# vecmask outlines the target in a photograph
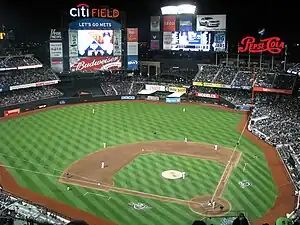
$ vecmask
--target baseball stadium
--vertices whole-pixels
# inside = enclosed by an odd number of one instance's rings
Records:
[[[173,10],[183,6],[168,6],[161,9],[162,13],[151,17],[150,32],[150,51],[147,60],[139,56],[138,28],[126,28],[119,15],[124,14],[113,8],[114,20],[103,18],[84,18],[68,21],[64,30],[52,29],[49,40],[50,67],[32,54],[0,56],[0,224],[57,224],[122,225],[205,224],[210,225],[261,224],[296,224],[300,217],[299,204],[299,123],[300,84],[298,64],[286,65],[280,70],[276,66],[283,64],[266,53],[264,59],[255,56],[247,62],[251,49],[246,55],[247,66],[241,66],[244,56],[241,51],[238,61],[227,54],[220,55],[226,48],[226,15],[207,16],[195,14],[195,8],[188,7],[183,17]],[[210,44],[197,44],[195,39],[183,48],[198,49],[182,53],[182,43],[174,44],[169,38],[191,36],[191,32],[207,40]],[[216,61],[208,62],[179,58],[183,55],[202,54],[206,48]],[[70,9],[70,17],[80,17],[79,12],[89,14],[91,8],[84,3]],[[280,40],[276,40],[278,48],[285,49]],[[157,54],[161,56],[161,60],[156,59]],[[216,31],[216,22],[220,28]],[[271,65],[268,57],[273,59]]]

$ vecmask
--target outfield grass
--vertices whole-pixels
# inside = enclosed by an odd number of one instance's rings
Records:
[[[97,193],[85,188],[74,187],[71,192],[66,191],[66,186],[57,182],[57,177],[71,163],[87,154],[101,149],[104,141],[110,146],[128,143],[159,140],[182,140],[186,137],[192,141],[205,142],[230,147],[234,146],[240,135],[236,130],[237,124],[243,118],[241,114],[228,112],[201,106],[184,106],[187,111],[183,114],[181,105],[172,105],[130,102],[93,105],[84,105],[61,108],[11,120],[0,122],[0,162],[6,165],[19,184],[51,198],[57,199],[66,203],[123,225],[132,224],[189,224],[200,216],[190,211],[188,207],[180,205],[164,203],[158,201],[116,193],[109,193],[111,200],[93,195],[82,196],[87,192]],[[188,198],[193,194],[213,192],[211,189],[220,175],[221,167],[215,164],[185,157],[159,156],[152,160],[143,155],[135,160],[114,177],[117,186],[137,189],[182,198]],[[227,188],[224,193],[225,198],[231,202],[234,210],[246,210],[248,215],[252,219],[262,216],[274,203],[277,192],[262,151],[254,144],[245,138],[241,138],[239,150],[243,152],[239,167],[234,169]],[[176,184],[170,187],[164,185],[161,181],[159,190],[154,190],[151,186],[139,187],[133,180],[129,181],[125,176],[133,177],[137,174],[145,178],[146,170],[154,170],[149,164],[140,172],[134,170],[143,159],[152,163],[158,162],[162,166],[166,161],[170,164],[184,162],[191,177],[195,168],[195,162],[202,171],[201,165],[208,167],[213,175],[206,186],[202,183],[192,183],[185,187],[192,192],[187,194],[181,186]],[[149,205],[151,209],[140,211],[132,210],[128,204],[132,202],[141,202]],[[246,178],[252,185],[246,189],[240,188],[238,182]],[[158,183],[152,172],[147,173],[147,182]],[[244,162],[248,163],[246,171],[242,172]],[[194,178],[198,180],[206,177],[200,175]],[[258,159],[254,160],[253,155],[258,155]],[[95,115],[91,110],[95,108]]]

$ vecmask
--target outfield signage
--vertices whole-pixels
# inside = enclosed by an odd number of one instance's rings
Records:
[[[60,81],[58,80],[53,80],[51,81],[47,81],[34,83],[26,84],[11,86],[8,88],[12,91],[13,90],[24,89],[33,87],[37,87],[56,84]]]
[[[196,96],[199,97],[208,98],[219,99],[220,97],[220,95],[218,94],[202,93],[200,93],[196,92]]]
[[[252,89],[256,92],[268,92],[273,93],[288,94],[292,94],[292,90],[279,89],[271,88],[255,87]]]
[[[181,101],[181,99],[179,98],[166,98],[166,103],[180,103]]]
[[[186,88],[180,87],[168,87],[168,91],[170,92],[181,93],[185,93],[186,92]]]
[[[146,90],[155,91],[162,91],[162,92],[166,91],[166,90],[165,86],[158,85],[154,85],[146,84],[145,87]]]
[[[5,118],[7,116],[9,116],[14,114],[18,114],[22,111],[21,110],[20,108],[16,108],[16,109],[9,110],[5,110],[4,113]]]
[[[121,96],[121,100],[134,100],[137,98],[134,96]]]
[[[157,96],[147,96],[147,100],[152,101],[159,101],[160,98]]]

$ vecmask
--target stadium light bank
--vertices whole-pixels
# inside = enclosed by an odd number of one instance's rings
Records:
[[[195,14],[196,12],[196,7],[195,5],[187,4],[181,4],[183,5],[173,6],[169,6],[161,7],[162,16],[163,15],[169,15],[186,14]]]

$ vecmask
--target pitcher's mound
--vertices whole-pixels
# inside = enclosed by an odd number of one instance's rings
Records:
[[[182,172],[175,170],[167,170],[163,172],[162,172],[161,176],[164,178],[173,180],[182,178],[183,176]]]
[[[215,207],[209,206],[209,202],[212,198],[212,196],[201,196],[193,198],[189,204],[190,208],[195,212],[208,217],[224,216],[225,215],[231,210],[231,205],[227,200],[220,198],[216,198],[215,201]]]

